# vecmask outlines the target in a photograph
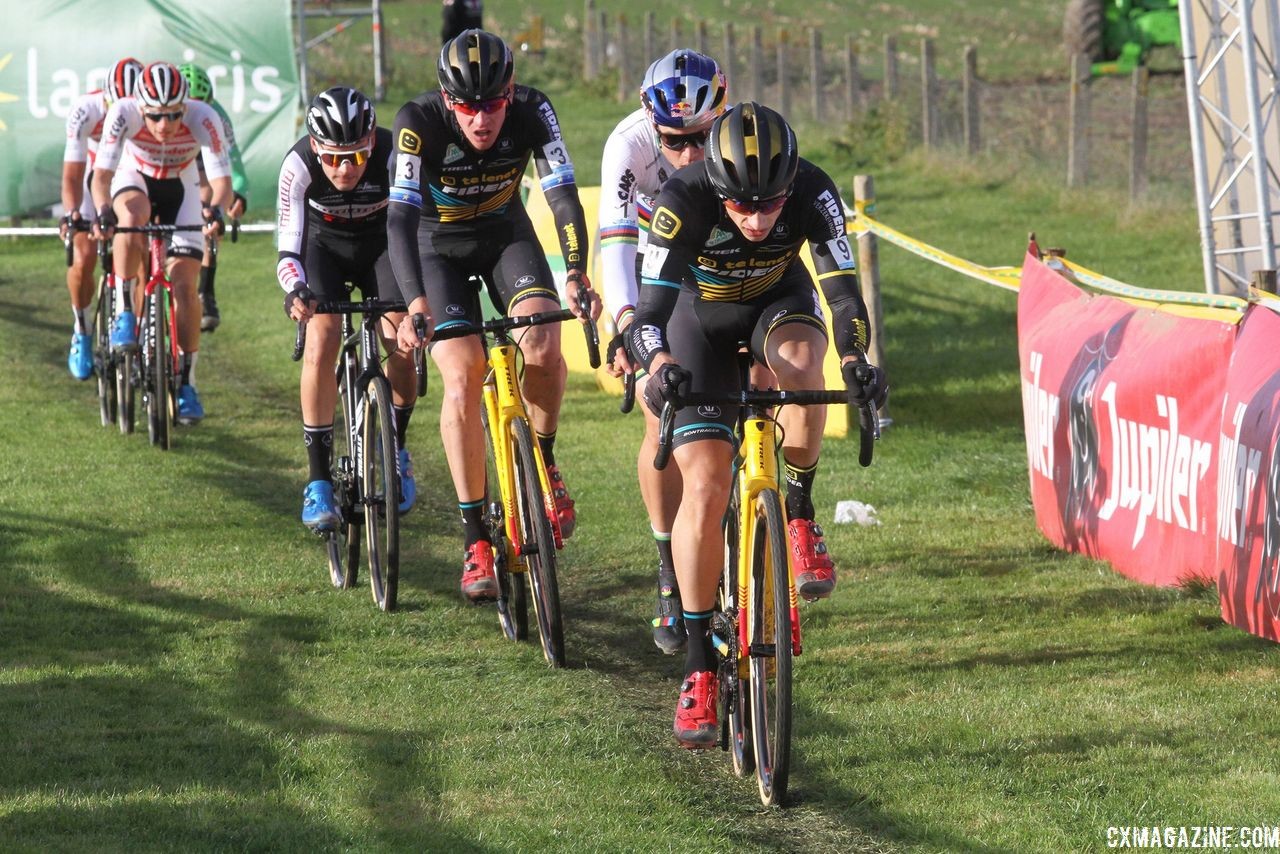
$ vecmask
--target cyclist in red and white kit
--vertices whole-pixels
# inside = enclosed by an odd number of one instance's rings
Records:
[[[228,148],[222,136],[220,116],[205,103],[187,100],[187,83],[176,66],[166,62],[154,62],[143,69],[132,97],[114,102],[107,115],[91,187],[99,213],[95,231],[101,239],[112,238],[115,226],[140,226],[157,218],[163,224],[205,224],[203,235],[214,240],[223,228],[223,209],[233,198]],[[192,232],[176,232],[170,242],[168,272],[173,287],[174,309],[181,358],[178,423],[191,424],[203,419],[204,410],[194,386],[194,369],[200,341],[201,307],[195,287],[204,242]],[[113,350],[137,347],[136,318],[128,298],[137,283],[133,276],[145,254],[145,241],[138,234],[115,234],[114,239],[114,271],[116,280],[117,320],[110,337]],[[208,206],[201,205],[197,156],[202,154],[213,198]]]
[[[89,184],[107,112],[113,103],[132,94],[137,79],[144,66],[132,57],[118,60],[111,69],[102,89],[89,92],[77,99],[66,121],[66,139],[62,175],[61,200],[65,213],[60,224],[60,235],[64,240],[73,222],[91,222],[97,217]],[[94,272],[96,256],[89,233],[80,230],[72,235],[74,251],[73,261],[67,272],[67,283],[74,320],[73,333],[68,359],[68,369],[75,379],[86,380],[93,374],[93,364],[89,314],[94,294]]]

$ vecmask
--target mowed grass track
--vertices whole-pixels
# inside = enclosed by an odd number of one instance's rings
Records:
[[[833,601],[803,609],[805,652],[796,665],[796,749],[791,808],[760,809],[752,782],[734,780],[722,754],[693,755],[674,747],[669,730],[681,665],[653,648],[648,631],[655,559],[633,475],[641,419],[621,416],[587,377],[572,377],[557,452],[581,510],[579,531],[561,557],[570,668],[551,672],[533,645],[502,641],[491,609],[464,606],[457,591],[460,526],[436,434],[437,378],[410,429],[421,500],[405,524],[399,613],[378,614],[367,592],[330,589],[319,544],[296,520],[305,473],[290,326],[282,315],[269,239],[250,236],[223,252],[219,286],[225,325],[204,344],[197,376],[209,415],[204,425],[180,431],[169,454],[98,425],[92,384],[70,380],[64,365],[69,326],[59,248],[52,239],[0,245],[0,828],[5,850],[613,850],[1054,851],[1103,849],[1108,824],[1275,824],[1278,820],[1276,647],[1220,623],[1215,597],[1136,586],[1097,564],[1053,551],[1036,532],[1028,501],[1017,371],[1014,297],[882,247],[894,421],[870,470],[857,469],[853,442],[829,441],[815,492],[824,522],[839,498],[858,498],[879,508],[880,528],[826,525],[841,581]],[[1080,201],[987,175],[915,164],[877,174],[881,217],[983,264],[1018,263],[1028,227],[1111,275],[1154,286],[1198,277],[1189,211],[1113,215],[1105,198]]]

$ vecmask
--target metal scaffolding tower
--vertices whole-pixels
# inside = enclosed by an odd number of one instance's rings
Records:
[[[332,0],[318,0],[308,9],[307,0],[293,0],[294,6],[301,102],[305,108],[312,96],[308,70],[308,51],[345,30],[362,17],[372,18],[373,98],[378,101],[385,99],[385,55],[381,0],[369,0],[368,7],[342,8],[333,8]],[[344,18],[339,23],[311,38],[307,37],[307,18]]]
[[[1277,113],[1280,85],[1276,60],[1280,53],[1280,0],[1183,0],[1181,19],[1183,54],[1206,292],[1245,295],[1253,270],[1276,268],[1274,211],[1280,210],[1280,182],[1276,170],[1280,162],[1280,130]]]

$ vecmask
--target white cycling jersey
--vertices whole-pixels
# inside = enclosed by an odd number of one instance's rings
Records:
[[[215,110],[205,103],[193,100],[187,101],[180,129],[172,139],[162,142],[152,135],[143,118],[143,105],[130,97],[120,99],[111,106],[106,116],[96,163],[98,169],[116,171],[127,154],[130,168],[146,176],[159,179],[176,178],[203,152],[205,174],[211,179],[229,177],[231,173],[228,146],[222,131],[222,121]]]
[[[88,163],[91,168],[103,130],[104,122],[108,109],[105,92],[100,89],[79,96],[66,120],[66,145],[64,151],[64,162]]]
[[[676,171],[661,153],[656,132],[644,109],[640,108],[619,122],[605,143],[601,169],[601,190],[598,218],[600,265],[604,301],[619,327],[633,311],[638,298],[636,255],[646,247],[654,200],[669,176]]]

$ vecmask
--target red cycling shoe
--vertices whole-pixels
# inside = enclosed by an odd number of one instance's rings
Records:
[[[719,732],[717,717],[717,699],[718,683],[714,671],[698,671],[686,677],[682,685],[673,728],[676,739],[683,747],[690,749],[704,749],[712,747],[717,743]]]
[[[834,567],[824,541],[821,528],[812,520],[794,519],[788,523],[792,554],[793,574],[798,593],[809,602],[830,596],[836,584]]]
[[[464,565],[461,580],[461,590],[468,600],[474,603],[496,601],[498,597],[498,582],[494,567],[493,545],[486,540],[479,540],[467,547],[464,558]]]

